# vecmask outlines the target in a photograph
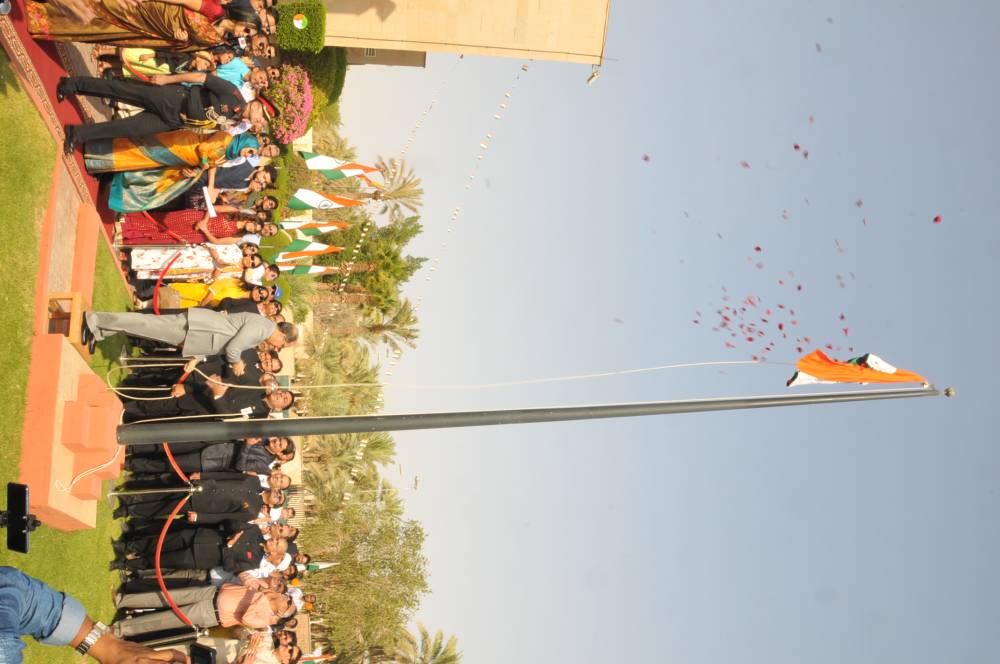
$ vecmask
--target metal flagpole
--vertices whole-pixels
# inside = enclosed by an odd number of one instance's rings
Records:
[[[952,388],[941,390],[930,387],[789,395],[719,398],[583,406],[455,412],[331,417],[310,417],[279,419],[257,419],[230,421],[186,421],[142,422],[120,425],[116,431],[119,444],[142,445],[213,440],[230,440],[251,437],[271,437],[375,432],[548,422],[720,411],[937,396],[954,396]]]

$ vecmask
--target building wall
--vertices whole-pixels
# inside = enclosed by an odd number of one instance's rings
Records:
[[[368,48],[356,48],[346,48],[348,65],[374,65],[422,67],[426,67],[426,52],[420,51],[408,51]]]
[[[325,0],[327,8],[326,44],[349,47],[417,51],[436,51],[601,64],[610,0]]]

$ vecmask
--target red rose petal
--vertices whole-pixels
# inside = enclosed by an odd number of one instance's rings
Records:
[[[799,151],[801,148],[800,144],[796,143],[794,145],[793,143],[793,148],[795,151]]]
[[[739,162],[741,167],[745,169],[750,169],[751,167],[750,163],[744,160]]]
[[[936,224],[940,224],[943,220],[941,215],[936,215],[933,219],[933,223]]]

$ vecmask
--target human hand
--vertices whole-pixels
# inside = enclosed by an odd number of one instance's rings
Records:
[[[195,168],[183,168],[182,173],[185,177],[190,178],[195,178],[200,176],[200,170]]]
[[[171,396],[175,398],[180,398],[186,395],[186,387],[182,384],[179,383],[172,386],[171,391]]]
[[[235,363],[231,363],[230,367],[235,375],[240,376],[244,375],[245,371],[245,363],[241,360]]]
[[[160,662],[171,662],[190,663],[190,659],[178,650],[170,650],[156,651],[136,643],[119,639],[112,634],[108,633],[98,640],[90,650],[88,654],[103,664],[152,664]]]
[[[190,523],[197,523],[197,513],[192,511],[187,513],[187,521]],[[190,479],[197,479],[192,476],[189,476]]]
[[[86,24],[92,22],[96,16],[93,10],[85,0],[59,0],[53,3],[58,6],[61,11],[77,21]]]
[[[149,77],[152,84],[160,86],[168,84],[168,80],[167,75],[159,74],[155,74]]]
[[[190,359],[184,366],[184,372],[192,372],[197,366],[200,360],[196,359]]]
[[[187,31],[181,28],[177,28],[174,32],[174,36],[177,41],[186,42],[188,41],[188,35]]]
[[[201,478],[201,473],[202,472],[196,471],[189,474],[189,479],[192,480],[200,480]]]

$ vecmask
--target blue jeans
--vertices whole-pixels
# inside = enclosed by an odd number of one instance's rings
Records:
[[[25,648],[20,636],[30,635],[40,642],[50,645],[69,645],[80,629],[86,616],[85,608],[73,597],[54,590],[46,584],[11,567],[0,567],[0,664],[17,664],[22,661],[21,652]]]

